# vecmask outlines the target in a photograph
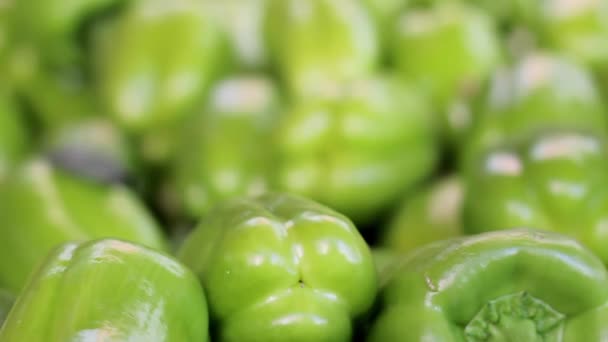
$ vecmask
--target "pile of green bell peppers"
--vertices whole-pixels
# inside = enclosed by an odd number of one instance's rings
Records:
[[[604,0],[495,1],[491,0],[19,0],[0,3],[0,342],[128,341],[139,342],[349,342],[483,342],[604,342],[608,335],[608,137],[608,2]]]

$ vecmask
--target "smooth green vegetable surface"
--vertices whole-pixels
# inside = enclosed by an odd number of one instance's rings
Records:
[[[346,82],[370,75],[379,65],[380,48],[378,34],[371,16],[366,10],[366,6],[356,0],[269,0],[264,24],[267,43],[272,60],[286,82],[290,92],[298,96],[315,95],[326,82]]]
[[[138,131],[146,130],[168,124],[181,117],[196,104],[226,61],[226,45],[225,38],[216,26],[214,21],[206,16],[201,6],[192,0],[179,0],[168,2],[160,0],[134,1],[121,15],[99,26],[96,31],[95,47],[93,57],[103,101],[114,117],[128,129]]]
[[[546,134],[520,144],[506,145],[489,152],[477,163],[474,171],[467,180],[467,193],[465,201],[465,230],[469,233],[477,233],[490,230],[530,227],[559,232],[576,238],[596,253],[604,262],[608,263],[608,252],[605,247],[608,242],[605,226],[608,221],[608,192],[605,185],[608,168],[608,146],[605,139],[585,134],[566,132]]]
[[[157,224],[138,198],[128,189],[120,185],[106,185],[77,178],[54,168],[47,162],[41,159],[32,159],[13,172],[0,186],[0,216],[2,220],[0,227],[0,286],[18,292],[25,284],[26,278],[51,250],[59,244],[74,240],[81,241],[106,237],[112,237],[136,242],[154,248],[165,249],[165,242]]]
[[[470,342],[529,341],[559,342],[602,341],[608,332],[605,322],[608,316],[608,273],[599,259],[579,243],[560,234],[523,229],[488,233],[470,237],[446,240],[428,245],[398,259],[391,273],[385,275],[386,283],[382,292],[383,310],[374,325],[368,341],[401,341],[405,342],[432,341]]]
[[[276,142],[278,164],[276,189],[306,196],[332,207],[358,223],[369,221],[416,184],[426,178],[433,170],[437,162],[438,150],[432,115],[426,98],[414,85],[402,82],[394,78],[379,75],[347,84],[335,84],[325,89],[323,98],[302,100],[291,106],[283,116],[278,128]]]
[[[120,240],[106,239],[79,244],[68,243],[53,251],[30,279],[28,284],[17,300],[0,333],[0,340],[8,342],[122,341],[176,342],[181,341],[208,342],[208,315],[205,296],[202,288],[191,271],[172,258],[153,250]]]
[[[189,216],[197,218],[208,213],[217,203],[235,196],[259,195],[269,189],[272,171],[276,166],[273,162],[273,147],[270,136],[279,116],[279,97],[275,86],[270,79],[253,75],[223,79],[212,90],[209,102],[205,109],[189,120],[180,140],[179,153],[175,158],[173,183],[178,201]]]
[[[254,199],[234,199],[216,208],[196,229],[188,238],[179,252],[179,258],[198,275],[207,293],[211,317],[217,328],[216,341],[336,341],[349,341],[352,336],[352,320],[363,314],[370,308],[376,294],[376,273],[369,248],[349,219],[328,208],[306,199],[283,194],[268,194]]]
[[[606,136],[608,125],[607,117],[608,113],[595,83],[590,73],[581,66],[565,58],[545,53],[536,53],[528,56],[512,67],[496,71],[475,125],[467,140],[463,157],[466,168],[488,150],[505,144],[533,138],[537,135],[557,130],[574,130]]]
[[[464,198],[464,185],[458,176],[452,175],[419,189],[415,193],[408,196],[398,209],[394,217],[392,218],[382,236],[382,246],[396,251],[407,252],[426,244],[463,235],[464,229],[462,222],[462,210]]]
[[[501,61],[501,51],[498,34],[490,16],[473,6],[451,1],[441,1],[429,8],[408,10],[400,17],[396,26],[393,41],[394,61],[398,72],[407,79],[413,79],[429,91],[438,103],[437,107],[441,109],[457,97],[474,94]]]

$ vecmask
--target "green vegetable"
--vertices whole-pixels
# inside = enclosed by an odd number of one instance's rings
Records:
[[[446,240],[428,245],[398,259],[392,274],[388,274],[382,293],[383,310],[374,325],[368,341],[387,342],[449,341],[486,342],[513,341],[573,342],[584,341],[602,341],[608,332],[608,273],[600,260],[576,241],[558,234],[523,229],[482,234],[476,236]]]
[[[277,119],[279,101],[277,91],[271,81],[261,76],[240,76],[226,79],[216,85],[212,91],[208,106],[187,123],[176,160],[174,169],[177,195],[189,216],[196,217],[206,214],[217,203],[234,196],[251,195],[259,195],[269,188],[269,174],[273,167],[271,142],[269,137]]]
[[[153,250],[119,240],[106,239],[79,244],[73,243],[65,244],[51,253],[30,280],[11,311],[0,334],[0,340],[6,342],[119,341],[180,342],[185,341],[208,342],[208,314],[204,292],[192,272],[172,258]]]
[[[463,234],[463,229],[461,214],[464,197],[463,185],[459,177],[452,175],[424,187],[405,199],[398,209],[396,214],[392,219],[382,237],[382,245],[393,250],[404,252],[408,252],[423,245],[436,241],[459,236]]]
[[[350,341],[353,327],[352,320],[366,312],[373,302],[376,291],[376,275],[370,250],[349,219],[327,208],[309,200],[284,194],[269,194],[253,199],[235,199],[217,207],[198,227],[186,241],[179,253],[179,258],[199,275],[208,296],[210,312],[218,330],[215,341],[295,341]]]
[[[608,222],[608,190],[605,185],[608,168],[608,147],[606,139],[587,134],[568,132],[543,134],[526,142],[502,146],[489,152],[475,164],[474,170],[467,178],[467,192],[464,211],[465,228],[468,233],[477,233],[490,230],[506,229],[518,227],[531,227],[559,232],[576,238],[596,253],[607,264],[608,258],[606,226]]]
[[[163,126],[179,119],[199,101],[212,80],[226,61],[224,37],[211,18],[206,17],[201,5],[192,0],[178,0],[169,2],[161,0],[134,1],[118,17],[97,27],[95,35],[94,62],[102,100],[116,120],[129,130],[140,131]]]
[[[297,193],[321,202],[345,214],[358,223],[369,221],[389,206],[405,192],[432,172],[436,163],[438,153],[431,113],[425,97],[413,86],[388,77],[378,76],[371,78],[327,87],[323,98],[301,100],[288,109],[277,128],[278,167],[276,176],[277,188],[287,192]]]
[[[469,97],[475,94],[501,60],[501,52],[498,34],[491,17],[484,12],[471,6],[456,2],[440,2],[430,7],[406,11],[399,19],[395,29],[394,48],[394,59],[398,72],[407,79],[417,81],[436,99],[438,110],[442,110],[457,97]]]
[[[560,51],[586,65],[593,67],[599,67],[608,65],[608,5],[605,1],[597,0],[547,0],[539,4],[538,28],[543,41],[552,48]]]
[[[132,241],[155,248],[164,249],[165,243],[156,223],[140,201],[132,192],[123,186],[97,183],[78,178],[54,168],[44,160],[35,158],[29,161],[9,175],[0,186],[0,215],[2,222],[0,230],[0,287],[17,292],[24,286],[27,276],[45,256],[50,250],[59,244],[70,241],[80,241],[106,237],[113,237]]]
[[[464,157],[465,168],[487,150],[510,141],[526,140],[544,132],[563,129],[583,131],[605,136],[608,127],[606,117],[607,113],[592,77],[584,68],[564,58],[544,53],[530,55],[511,68],[498,70],[493,79],[480,114],[467,142]]]
[[[291,92],[301,96],[316,95],[321,87],[328,82],[345,82],[367,76],[378,67],[380,54],[378,34],[372,18],[363,4],[356,0],[269,0],[264,24],[269,52],[272,59]]]

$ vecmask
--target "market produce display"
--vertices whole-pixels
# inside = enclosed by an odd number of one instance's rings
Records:
[[[16,0],[0,3],[0,342],[200,342],[359,341],[388,342],[608,342],[608,30],[608,0],[121,0]]]

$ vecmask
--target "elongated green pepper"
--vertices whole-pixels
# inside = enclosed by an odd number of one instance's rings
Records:
[[[193,0],[180,0],[168,2],[162,0],[134,1],[117,17],[99,26],[94,35],[95,46],[93,56],[101,97],[114,118],[130,130],[140,131],[163,126],[183,116],[204,94],[210,82],[226,61],[224,37],[216,26],[214,21],[206,16],[200,5]]]
[[[608,192],[605,185],[608,168],[608,146],[605,139],[586,134],[567,132],[546,134],[525,142],[502,146],[487,153],[484,158],[479,159],[473,172],[468,175],[464,214],[466,232],[473,233],[526,226],[560,232],[576,238],[596,253],[604,262],[608,263],[608,251],[605,247],[608,242],[606,227],[608,220]]]
[[[328,82],[345,82],[367,76],[377,68],[379,63],[379,46],[378,35],[373,20],[362,3],[356,0],[269,0],[265,17],[265,30],[270,55],[292,93],[301,96],[316,94],[320,86]]]
[[[269,194],[253,199],[234,199],[221,205],[201,223],[186,241],[179,253],[179,258],[199,275],[208,296],[210,313],[217,326],[216,341],[262,341],[266,342],[281,341],[349,341],[352,335],[352,320],[365,313],[374,300],[376,289],[376,273],[369,248],[349,219],[310,200],[284,194]]]
[[[234,196],[258,195],[266,191],[269,187],[272,164],[272,145],[269,137],[278,117],[279,101],[277,91],[271,81],[261,76],[240,76],[226,79],[219,83],[212,91],[208,106],[188,122],[175,163],[174,172],[174,180],[177,196],[185,211],[190,217],[197,217],[205,214],[219,202]]]
[[[165,244],[156,222],[130,190],[120,185],[107,185],[78,178],[55,168],[42,159],[33,159],[11,173],[0,186],[0,216],[2,220],[0,227],[0,286],[17,292],[23,287],[27,276],[52,248],[67,241],[80,241],[106,237],[113,237],[136,242],[155,248],[164,249]]]
[[[462,342],[534,341],[555,342],[603,341],[608,331],[608,274],[604,266],[596,256],[576,241],[559,234],[522,229],[500,232],[485,233],[475,236],[442,241],[425,246],[397,260],[394,268],[388,274],[382,293],[383,310],[374,325],[368,341],[417,342],[421,341]]]
[[[204,293],[194,274],[188,269],[172,258],[159,252],[120,240],[107,239],[78,244],[69,243],[52,252],[32,277],[11,311],[0,333],[0,340],[7,342],[118,341],[175,342],[191,341],[196,342],[208,342],[208,315]]]
[[[605,135],[608,129],[607,114],[600,95],[591,75],[581,66],[565,58],[545,53],[531,54],[513,67],[497,71],[493,79],[474,127],[465,146],[464,159],[464,166],[472,162],[487,150],[514,140],[523,140],[532,138],[538,134],[553,130],[570,129]]]
[[[437,158],[437,147],[432,115],[425,97],[415,86],[387,77],[377,76],[344,85],[339,84],[324,90],[325,98],[302,100],[292,106],[283,116],[277,129],[276,140],[278,164],[276,186],[280,190],[304,195],[327,205],[345,214],[359,224],[368,221],[433,171]]]
[[[415,194],[408,196],[398,209],[382,236],[382,245],[395,251],[406,252],[431,242],[456,237],[464,234],[464,228],[462,222],[462,209],[464,198],[464,186],[458,176],[453,175],[419,189]]]

